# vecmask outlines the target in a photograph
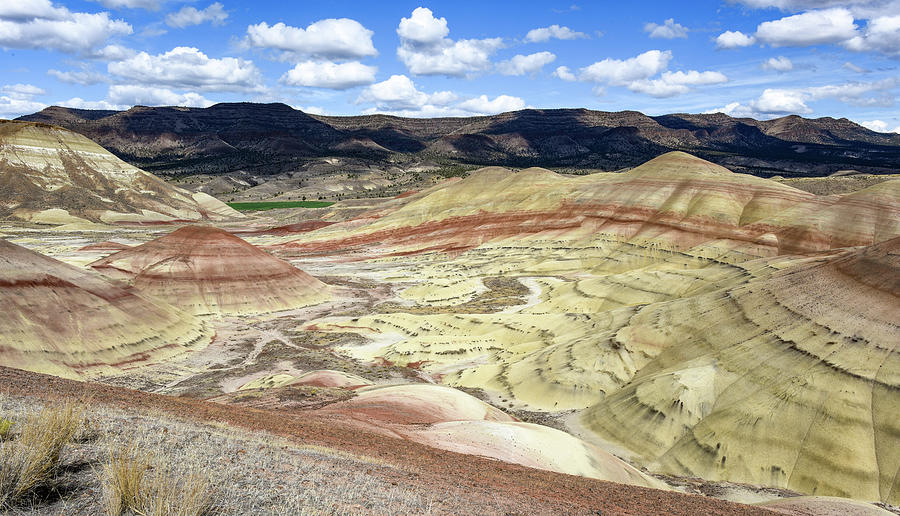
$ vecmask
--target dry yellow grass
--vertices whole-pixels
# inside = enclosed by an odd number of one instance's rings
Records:
[[[209,490],[207,514],[243,516],[247,514],[298,515],[342,514],[388,514],[407,515],[472,513],[492,514],[512,512],[513,501],[506,500],[477,502],[467,499],[462,491],[446,497],[435,495],[428,486],[391,483],[390,478],[406,474],[406,470],[382,459],[314,445],[304,445],[265,433],[238,429],[223,423],[200,423],[185,421],[158,410],[136,412],[114,408],[88,401],[81,401],[88,416],[86,432],[77,432],[70,445],[62,450],[59,468],[48,482],[23,499],[0,509],[0,514],[107,514],[107,465],[120,456],[130,458],[120,450],[138,450],[146,454],[140,480],[143,493],[163,493],[143,509],[123,508],[124,514],[156,515],[161,514],[186,515],[202,514],[197,502]],[[6,396],[0,392],[0,417],[14,422],[13,440],[17,440],[21,426],[30,414],[38,413],[45,402],[34,397]]]
[[[132,445],[110,453],[108,461],[102,466],[102,481],[104,497],[104,509],[109,516],[118,516],[129,511],[145,516],[197,516],[210,513],[212,506],[209,479],[203,474],[194,472],[181,476],[173,472],[167,465],[154,463],[149,452],[139,450]]]
[[[84,406],[72,403],[47,406],[40,411],[27,415],[24,420],[7,431],[9,438],[0,442],[0,509],[24,501],[39,488],[52,480],[60,466],[60,456],[63,448],[81,433],[85,427]]]

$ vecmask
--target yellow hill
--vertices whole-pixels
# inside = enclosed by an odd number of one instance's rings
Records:
[[[124,162],[84,136],[59,127],[37,123],[2,120],[0,124],[0,195],[3,199],[0,209],[0,218],[12,218],[47,224],[64,224],[87,221],[108,223],[186,220],[222,220],[242,217],[239,213],[206,194],[195,194],[168,184],[156,177]]]

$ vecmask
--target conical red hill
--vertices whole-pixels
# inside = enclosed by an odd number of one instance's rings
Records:
[[[0,239],[0,364],[7,366],[72,378],[111,374],[138,364],[156,362],[184,352],[191,345],[208,343],[212,334],[200,321],[166,304],[145,297],[135,290],[109,281],[93,271],[77,268]]]
[[[328,286],[290,264],[255,247],[251,244],[223,230],[207,226],[187,226],[145,244],[113,254],[90,265],[107,275],[131,280],[138,289],[196,314],[218,313],[233,314],[259,313],[296,308],[321,302],[331,298]]]

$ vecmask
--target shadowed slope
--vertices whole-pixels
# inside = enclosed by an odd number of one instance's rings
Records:
[[[258,313],[289,309],[318,303],[330,299],[330,291],[326,285],[286,262],[274,257],[226,231],[207,226],[187,226],[145,244],[124,250],[92,263],[91,267],[113,277],[128,279],[140,290],[197,314],[213,313],[230,314]]]
[[[79,269],[0,239],[0,303],[3,313],[0,317],[0,362],[8,366],[73,378],[115,373],[122,369],[159,361],[181,353],[194,344],[208,343],[212,333],[200,322],[168,305],[147,299],[133,289],[110,282],[94,272]]]
[[[611,170],[639,164],[666,151],[679,150],[700,153],[707,159],[756,172],[820,176],[847,169],[887,171],[899,161],[900,136],[871,131],[846,119],[785,117],[768,121],[729,117],[723,114],[674,114],[652,117],[634,111],[606,112],[583,109],[527,109],[488,116],[420,119],[378,115],[343,117],[308,115],[281,104],[230,103],[201,108],[139,106],[120,112],[78,110],[54,106],[21,119],[58,124],[83,133],[133,163],[169,173],[222,173],[259,170],[263,175],[295,170],[300,157],[359,156],[385,164],[438,156],[459,162],[513,166],[556,166]]]
[[[167,184],[158,178],[124,162],[80,134],[54,126],[24,122],[0,121],[0,192],[4,201],[0,208],[0,217],[11,217],[43,223],[66,223],[85,219],[96,222],[189,220],[238,218],[242,216],[223,203],[205,194],[195,194]]]

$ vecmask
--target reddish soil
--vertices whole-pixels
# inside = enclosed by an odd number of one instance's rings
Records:
[[[420,190],[409,190],[393,197],[396,199],[399,199],[409,197],[418,193],[419,193]]]
[[[33,396],[45,399],[80,399],[142,412],[161,411],[190,421],[219,421],[233,426],[276,434],[303,444],[313,444],[374,457],[398,466],[398,470],[382,473],[385,482],[415,484],[426,487],[436,493],[463,494],[461,499],[453,500],[455,513],[469,513],[486,501],[503,500],[515,507],[513,514],[582,514],[627,515],[663,514],[672,515],[771,515],[775,513],[764,509],[697,496],[624,485],[533,469],[483,458],[443,451],[378,434],[345,416],[308,412],[285,412],[220,404],[201,400],[165,396],[111,386],[67,380],[0,366],[0,391],[9,395]],[[473,503],[467,511],[467,500]]]
[[[79,252],[99,252],[108,251],[115,252],[132,247],[127,245],[116,242],[108,241],[101,242],[90,244],[78,249]]]
[[[234,231],[235,234],[260,235],[289,235],[299,233],[303,233],[312,231],[335,224],[335,222],[324,221],[320,220],[309,220],[298,223],[274,227],[262,230],[242,231]]]
[[[412,254],[434,250],[468,250],[491,240],[546,231],[562,231],[581,228],[588,224],[600,230],[611,230],[627,236],[642,230],[651,234],[668,234],[684,247],[690,247],[709,240],[732,240],[760,246],[776,246],[777,253],[801,254],[843,247],[873,244],[872,235],[865,232],[836,233],[834,228],[813,226],[804,223],[794,226],[780,226],[757,222],[741,225],[723,221],[707,216],[689,216],[684,213],[663,211],[655,204],[623,204],[603,198],[574,201],[563,200],[557,209],[549,211],[533,211],[481,212],[471,215],[449,217],[439,220],[429,220],[414,226],[393,227],[369,233],[328,240],[277,244],[270,247],[282,253],[318,253],[352,249],[404,245],[418,247],[402,254]],[[696,180],[677,185],[671,180],[657,180],[640,178],[615,187],[623,198],[657,191],[664,192],[675,187],[738,198],[768,200],[782,199],[818,210],[829,210],[837,206],[861,220],[872,220],[898,213],[897,208],[890,204],[860,196],[843,198],[818,198],[802,191],[788,191],[719,180],[712,181]],[[777,245],[763,237],[770,233],[777,236]]]
[[[712,239],[725,239],[743,241],[757,245],[767,245],[758,238],[765,233],[786,231],[781,228],[775,228],[758,224],[738,228],[701,217],[691,219],[661,216],[654,209],[604,205],[565,203],[553,212],[528,211],[496,213],[482,212],[475,215],[457,216],[435,221],[428,221],[415,226],[398,227],[331,240],[307,242],[289,242],[268,247],[285,255],[322,253],[364,248],[370,251],[372,246],[386,246],[403,245],[418,246],[414,250],[385,254],[389,256],[416,254],[429,251],[447,251],[460,252],[477,247],[486,241],[548,231],[562,231],[582,228],[589,220],[599,231],[606,229],[628,235],[654,227],[658,232],[677,235],[679,242],[688,247]],[[813,239],[813,234],[803,234],[804,239]]]
[[[115,223],[115,225],[127,227],[142,227],[149,226],[153,227],[158,226],[168,226],[186,224],[194,224],[198,222],[196,220],[178,219],[171,219],[173,220],[157,221],[119,221]]]

